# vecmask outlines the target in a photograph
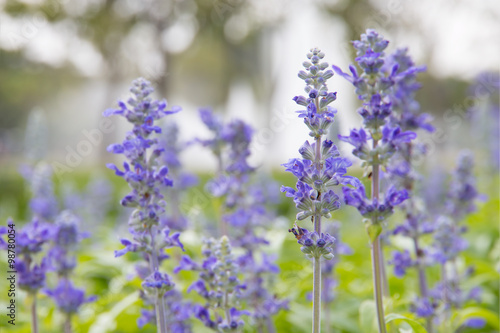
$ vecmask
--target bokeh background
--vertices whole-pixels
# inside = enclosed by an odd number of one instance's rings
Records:
[[[302,93],[303,83],[297,76],[308,49],[318,47],[326,53],[325,61],[345,69],[353,61],[354,53],[349,44],[368,28],[375,28],[390,41],[389,51],[407,46],[416,64],[427,66],[427,71],[419,76],[422,87],[417,96],[423,112],[432,114],[437,132],[420,137],[429,146],[428,158],[417,166],[432,179],[451,172],[460,149],[470,149],[475,155],[480,189],[489,198],[476,217],[472,248],[467,261],[484,260],[483,269],[491,275],[500,221],[498,206],[499,135],[500,3],[496,0],[472,1],[448,0],[389,0],[289,0],[32,0],[16,1],[0,0],[0,219],[4,222],[9,215],[21,221],[29,219],[27,200],[30,195],[18,170],[20,165],[43,159],[54,168],[57,195],[86,192],[96,176],[113,181],[108,197],[114,200],[107,212],[108,231],[126,232],[126,220],[115,203],[126,189],[103,165],[113,160],[105,148],[111,143],[120,141],[128,125],[115,119],[111,130],[101,131],[102,112],[126,96],[131,81],[139,75],[155,83],[157,97],[166,98],[170,105],[180,105],[184,111],[171,117],[179,124],[181,141],[208,134],[197,116],[198,107],[210,107],[227,119],[242,118],[256,129],[251,162],[265,172],[272,172],[280,182],[289,185],[294,181],[280,173],[280,165],[296,154],[308,132],[294,113],[296,106],[291,97]],[[112,305],[118,304],[126,283],[119,276],[123,271],[111,257],[118,238],[115,234],[99,234],[91,244],[111,242],[109,246],[93,247],[95,251],[109,251],[110,257],[98,262],[99,267],[115,267],[104,275],[95,267],[80,273],[93,281],[94,291],[112,284],[114,292],[96,307],[83,311],[84,331],[97,322],[97,314],[106,308],[111,319],[135,320],[134,311],[112,312]],[[345,295],[354,293],[359,299],[345,298],[339,317],[346,318],[341,331],[356,332],[359,328],[355,318],[361,299],[371,294],[370,275],[366,246],[361,248],[339,268],[346,278],[340,287]],[[344,133],[361,122],[356,110],[359,105],[351,85],[336,75],[328,86],[339,94],[335,106],[338,110],[336,133]],[[293,240],[282,243],[286,234],[275,233],[280,242],[280,253],[296,253],[296,257],[281,261],[282,279],[297,282],[310,273]],[[182,155],[185,168],[206,178],[215,171],[215,159],[201,147],[193,146]],[[308,305],[305,301],[292,307],[292,314],[279,317],[289,332],[301,332],[308,322]],[[348,241],[365,245],[366,237],[359,233],[360,224],[345,226]],[[278,293],[304,298],[309,284],[305,282],[294,291],[284,284]],[[487,307],[498,313],[498,285],[486,298]],[[281,204],[280,213],[293,216],[293,208],[289,202]],[[82,257],[84,261],[98,260],[92,253]],[[405,283],[392,277],[391,282],[402,288]],[[303,321],[292,315],[307,311]],[[87,227],[99,225],[101,221],[90,221]],[[287,219],[278,226],[286,231]],[[115,330],[127,332],[126,325]],[[357,273],[355,267],[368,267]],[[138,300],[130,302],[138,309]],[[347,156],[350,150],[341,146]]]
[[[25,0],[27,1],[0,1],[0,68],[2,79],[0,86],[0,164],[14,165],[25,154],[24,139],[28,116],[34,110],[42,110],[48,127],[47,160],[63,163],[69,147],[75,149],[79,141],[86,139],[83,132],[97,128],[103,110],[115,105],[118,98],[124,95],[132,79],[141,76],[155,83],[158,95],[185,109],[177,117],[183,138],[189,138],[204,130],[197,118],[197,107],[208,106],[229,117],[243,118],[259,130],[254,157],[256,163],[272,168],[293,155],[305,132],[304,126],[289,116],[295,109],[292,97],[302,92],[302,83],[296,76],[305,54],[312,46],[325,50],[329,62],[345,69],[354,57],[349,41],[357,39],[366,28],[375,28],[391,41],[390,49],[408,47],[416,63],[427,66],[428,72],[420,76],[424,87],[418,92],[422,110],[435,115],[435,124],[451,136],[437,146],[452,155],[458,147],[476,148],[484,137],[451,134],[468,132],[471,121],[468,112],[473,104],[481,99],[483,91],[469,91],[469,87],[481,72],[498,72],[500,51],[500,4],[494,0],[478,1],[371,1],[361,0],[351,1],[181,0],[113,1]],[[340,126],[344,131],[358,122],[356,97],[348,83],[337,76],[330,85],[337,92]],[[188,167],[209,167],[212,162],[208,154],[193,150],[186,157]],[[101,166],[107,152],[100,145],[83,159],[81,167]],[[118,125],[115,130],[103,136],[105,145],[122,134]],[[482,83],[484,91],[492,87],[487,77]],[[200,153],[207,158],[207,165],[196,160]],[[273,117],[282,119],[273,126]]]

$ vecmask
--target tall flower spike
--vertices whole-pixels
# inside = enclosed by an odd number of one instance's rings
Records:
[[[233,246],[240,248],[245,252],[236,259],[242,278],[247,287],[242,293],[242,299],[252,300],[242,304],[242,308],[248,309],[253,324],[259,330],[275,331],[272,317],[282,309],[287,307],[287,301],[281,300],[270,292],[267,288],[273,283],[273,275],[280,271],[274,263],[274,259],[264,253],[264,246],[268,244],[265,235],[273,217],[266,206],[268,200],[262,187],[252,182],[255,169],[248,164],[248,159],[250,155],[250,146],[253,135],[253,129],[247,124],[240,120],[233,120],[228,123],[221,123],[209,110],[199,110],[202,120],[215,136],[210,140],[199,140],[211,149],[219,161],[219,172],[214,179],[207,184],[207,188],[214,196],[223,198],[223,204],[221,208],[220,227],[221,234],[229,234],[232,238]]]
[[[248,311],[237,311],[242,290],[247,287],[238,280],[239,268],[232,253],[232,249],[227,236],[223,236],[220,240],[210,239],[205,239],[202,251],[205,259],[201,265],[194,262],[188,257],[184,256],[180,266],[175,270],[194,270],[200,272],[200,279],[195,282],[188,288],[188,292],[195,291],[204,298],[206,303],[202,305],[195,305],[193,308],[193,313],[206,327],[211,329],[216,332],[241,332],[245,322],[239,318],[242,315],[249,315]]]
[[[123,206],[135,208],[128,221],[133,240],[122,239],[122,243],[126,248],[115,252],[115,256],[120,256],[130,251],[143,253],[149,267],[149,273],[144,276],[143,288],[155,307],[158,332],[165,333],[169,324],[166,320],[164,293],[173,286],[166,274],[160,272],[160,263],[167,257],[164,253],[164,249],[173,246],[183,247],[179,240],[179,234],[170,235],[170,230],[159,223],[164,216],[166,203],[161,192],[163,188],[174,185],[168,177],[168,168],[160,163],[165,152],[163,148],[158,147],[158,140],[153,133],[161,133],[161,128],[154,123],[165,116],[180,111],[178,107],[168,110],[166,101],[153,100],[150,96],[153,91],[151,84],[143,79],[137,79],[130,90],[133,95],[126,103],[119,102],[119,109],[109,109],[104,112],[103,116],[119,115],[127,119],[133,126],[122,143],[109,145],[108,152],[124,155],[126,159],[122,170],[113,164],[107,164],[108,168],[114,170],[116,175],[124,178],[128,183],[132,191],[123,198],[121,202]]]
[[[432,245],[432,257],[441,267],[441,280],[430,293],[432,297],[443,305],[439,314],[441,323],[451,322],[451,309],[461,309],[467,300],[474,300],[478,303],[481,291],[480,287],[474,287],[467,292],[463,291],[462,281],[470,277],[474,271],[473,267],[469,267],[465,272],[461,273],[458,268],[457,259],[461,253],[467,248],[468,244],[463,235],[467,230],[463,220],[466,215],[475,210],[475,202],[481,198],[475,187],[475,179],[472,173],[473,169],[473,158],[470,152],[464,151],[459,154],[457,166],[454,172],[450,187],[445,213],[438,216],[435,223],[434,241]]]
[[[53,174],[52,169],[46,162],[39,162],[34,168],[28,180],[30,184],[32,195],[30,202],[30,208],[34,215],[40,219],[47,221],[52,221],[56,216],[58,212],[58,203],[54,193],[53,182],[52,178]]]
[[[41,221],[35,216],[32,221],[24,225],[22,229],[17,229],[13,220],[9,218],[7,221],[7,227],[0,227],[0,249],[12,251],[16,250],[16,256],[15,260],[10,259],[8,263],[9,270],[17,272],[17,286],[26,292],[32,297],[31,312],[31,332],[38,333],[37,306],[37,295],[40,290],[45,287],[46,275],[49,269],[49,264],[44,252],[53,234],[53,226],[46,222]],[[13,230],[16,235],[16,241],[13,248],[13,244],[1,238],[6,234],[13,234]]]
[[[494,175],[500,170],[500,80],[500,72],[482,72],[475,77],[475,81],[469,88],[469,98],[473,98],[477,102],[467,111],[472,119],[472,123],[471,130],[474,135],[477,133],[485,133],[482,137],[486,140],[481,142],[482,147],[487,147],[489,153],[490,161],[487,165],[493,168]]]
[[[476,181],[472,171],[473,171],[474,162],[472,154],[467,151],[462,151],[459,156],[456,170],[454,171],[453,178],[448,196],[447,208],[450,215],[458,222],[463,219],[464,216],[476,210],[476,201],[481,198],[476,188]]]
[[[56,219],[51,239],[52,246],[48,253],[47,257],[51,270],[56,272],[59,280],[57,286],[53,289],[44,289],[45,293],[53,299],[59,309],[65,316],[65,331],[71,331],[71,317],[76,314],[80,306],[88,302],[94,301],[97,297],[85,297],[85,291],[74,287],[70,280],[72,272],[76,266],[76,259],[74,252],[80,240],[88,235],[79,232],[79,218],[67,210],[61,212]]]
[[[429,254],[429,250],[423,247],[422,236],[433,232],[435,226],[430,221],[429,206],[422,205],[418,185],[422,177],[411,167],[414,162],[423,158],[426,152],[425,146],[418,142],[409,141],[397,143],[397,151],[391,159],[384,176],[391,184],[405,189],[409,194],[409,198],[400,207],[404,214],[405,220],[393,230],[393,234],[405,236],[413,243],[413,251],[394,251],[391,262],[394,266],[394,272],[396,276],[403,277],[408,269],[416,269],[418,274],[419,294],[409,308],[419,316],[426,318],[426,328],[429,333],[434,333],[434,317],[437,304],[430,297],[425,269],[434,262]],[[408,49],[398,49],[386,58],[386,63],[383,68],[387,73],[397,66],[394,76],[394,84],[389,95],[393,110],[389,120],[392,126],[397,126],[403,131],[410,131],[423,130],[431,132],[435,129],[430,123],[431,119],[429,115],[420,113],[420,105],[415,99],[415,93],[421,87],[416,78],[417,74],[425,70],[424,66],[416,66],[408,54]]]
[[[305,70],[300,71],[298,75],[306,84],[305,91],[308,96],[297,96],[293,98],[294,102],[306,108],[296,112],[310,130],[309,135],[315,139],[313,143],[306,141],[299,150],[301,158],[290,159],[288,163],[282,165],[297,178],[296,189],[283,185],[280,190],[293,199],[299,211],[296,216],[297,222],[310,218],[314,226],[314,230],[310,231],[305,228],[296,225],[288,231],[293,233],[301,246],[301,251],[309,258],[313,259],[314,274],[313,289],[313,318],[312,333],[320,332],[321,320],[321,257],[328,260],[333,258],[333,246],[335,239],[327,233],[322,233],[322,218],[331,218],[331,212],[340,208],[339,196],[333,191],[333,187],[340,185],[347,185],[360,186],[360,182],[355,178],[346,175],[347,168],[351,166],[351,162],[341,157],[334,143],[327,139],[323,140],[323,136],[327,134],[337,111],[329,105],[336,100],[336,93],[328,91],[326,83],[333,75],[333,71],[328,69],[329,65],[323,61],[325,54],[318,49],[312,49],[307,55],[308,60],[303,63]]]
[[[400,127],[398,123],[392,122],[394,103],[401,107],[406,97],[396,93],[401,81],[405,79],[411,82],[411,77],[417,70],[408,62],[400,64],[388,59],[384,51],[390,43],[374,30],[368,29],[359,40],[353,42],[353,46],[356,50],[356,56],[357,69],[353,64],[349,68],[351,74],[344,73],[340,68],[333,66],[335,71],[354,85],[358,97],[362,102],[362,106],[357,110],[363,119],[364,128],[357,130],[352,130],[349,136],[339,136],[339,139],[354,146],[353,154],[362,160],[362,167],[366,168],[371,177],[372,185],[372,197],[370,201],[366,196],[364,190],[344,189],[346,203],[355,206],[365,218],[365,223],[372,247],[373,274],[374,280],[374,295],[376,303],[378,328],[380,333],[386,333],[382,295],[386,284],[380,240],[383,223],[392,212],[393,208],[408,199],[409,195],[406,189],[399,190],[392,186],[386,191],[383,203],[380,197],[380,168],[387,168],[391,159],[401,144],[410,142],[417,137],[414,132],[406,131]],[[399,71],[400,66],[404,67],[404,71]]]

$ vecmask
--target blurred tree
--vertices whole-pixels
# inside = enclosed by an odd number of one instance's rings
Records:
[[[124,81],[140,75],[155,83],[159,96],[178,94],[188,97],[191,102],[198,105],[223,106],[227,99],[231,84],[237,79],[249,82],[257,99],[261,101],[269,101],[274,89],[274,82],[267,65],[269,47],[262,47],[266,42],[266,31],[279,23],[280,11],[266,10],[264,15],[262,8],[273,7],[265,1],[223,0],[174,0],[170,1],[156,0],[137,1],[119,0],[83,0],[74,2],[51,0],[32,1],[10,0],[5,3],[3,10],[10,17],[25,21],[46,20],[49,25],[60,28],[62,23],[67,29],[60,34],[71,34],[76,39],[90,42],[101,56],[104,64],[103,69],[98,75],[105,80],[108,99],[102,109],[114,105],[115,97],[119,95],[115,88]],[[36,93],[37,101],[51,95],[59,88],[49,85]],[[20,44],[13,58],[18,62],[35,63],[36,59],[19,59],[25,44]],[[15,107],[25,112],[31,108],[19,102]],[[67,60],[59,70],[66,73],[70,68]],[[10,94],[14,86],[5,87],[0,94]],[[19,123],[22,119],[15,117],[9,123]],[[20,75],[16,80],[26,82]],[[8,66],[14,63],[10,61],[3,64]],[[70,48],[68,57],[74,56]],[[26,89],[19,92],[25,95]],[[108,135],[107,140],[113,139]]]

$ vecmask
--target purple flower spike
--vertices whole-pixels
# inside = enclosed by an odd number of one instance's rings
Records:
[[[402,277],[406,274],[406,270],[414,265],[414,263],[412,259],[408,250],[403,251],[405,252],[396,252],[398,251],[393,252],[393,258],[391,262],[394,266],[394,274],[398,277]]]
[[[85,297],[85,293],[83,290],[75,288],[69,280],[61,279],[58,284],[57,287],[51,290],[46,288],[45,292],[54,299],[59,309],[64,313],[69,314],[73,314],[77,313],[78,309],[85,303],[91,302],[95,300],[95,296]]]
[[[180,147],[165,144],[157,134],[161,134],[167,137],[173,133],[164,131],[157,123],[161,118],[181,111],[177,106],[168,111],[166,101],[153,100],[150,95],[154,92],[151,83],[143,79],[134,80],[131,90],[133,96],[125,103],[119,101],[119,109],[105,111],[104,116],[119,115],[125,118],[133,126],[122,142],[109,146],[107,151],[125,156],[122,170],[112,164],[106,165],[129,184],[131,191],[120,200],[122,205],[133,209],[128,222],[131,239],[121,239],[123,249],[115,251],[115,257],[119,257],[129,252],[141,252],[148,265],[138,265],[137,271],[142,280],[145,293],[140,294],[146,304],[154,303],[157,307],[169,305],[184,313],[185,305],[175,292],[167,294],[175,285],[167,275],[159,271],[162,261],[169,258],[164,249],[178,247],[184,250],[179,233],[171,233],[169,227],[180,229],[184,228],[182,217],[174,221],[165,212],[166,203],[163,191],[175,184],[170,174],[179,171],[180,163],[176,155]],[[158,318],[159,321],[166,321],[172,330],[176,331],[178,327],[187,327],[184,319],[177,315],[161,313],[162,318]],[[146,310],[138,322],[140,327],[153,319]],[[176,137],[176,128],[167,128],[172,130]]]

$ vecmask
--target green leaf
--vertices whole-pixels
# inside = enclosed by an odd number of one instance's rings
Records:
[[[99,315],[94,323],[89,330],[90,333],[99,332],[111,331],[115,329],[116,325],[115,318],[133,304],[140,298],[138,292],[131,294],[121,300],[121,301],[114,305],[112,309]]]
[[[418,322],[414,320],[404,316],[394,313],[392,313],[385,316],[385,323],[387,324],[392,321],[403,321],[410,325],[414,333],[427,333],[426,329]]]
[[[359,317],[361,330],[366,333],[371,333],[377,330],[376,315],[376,311],[375,302],[372,300],[366,300],[361,303],[359,310]]]

